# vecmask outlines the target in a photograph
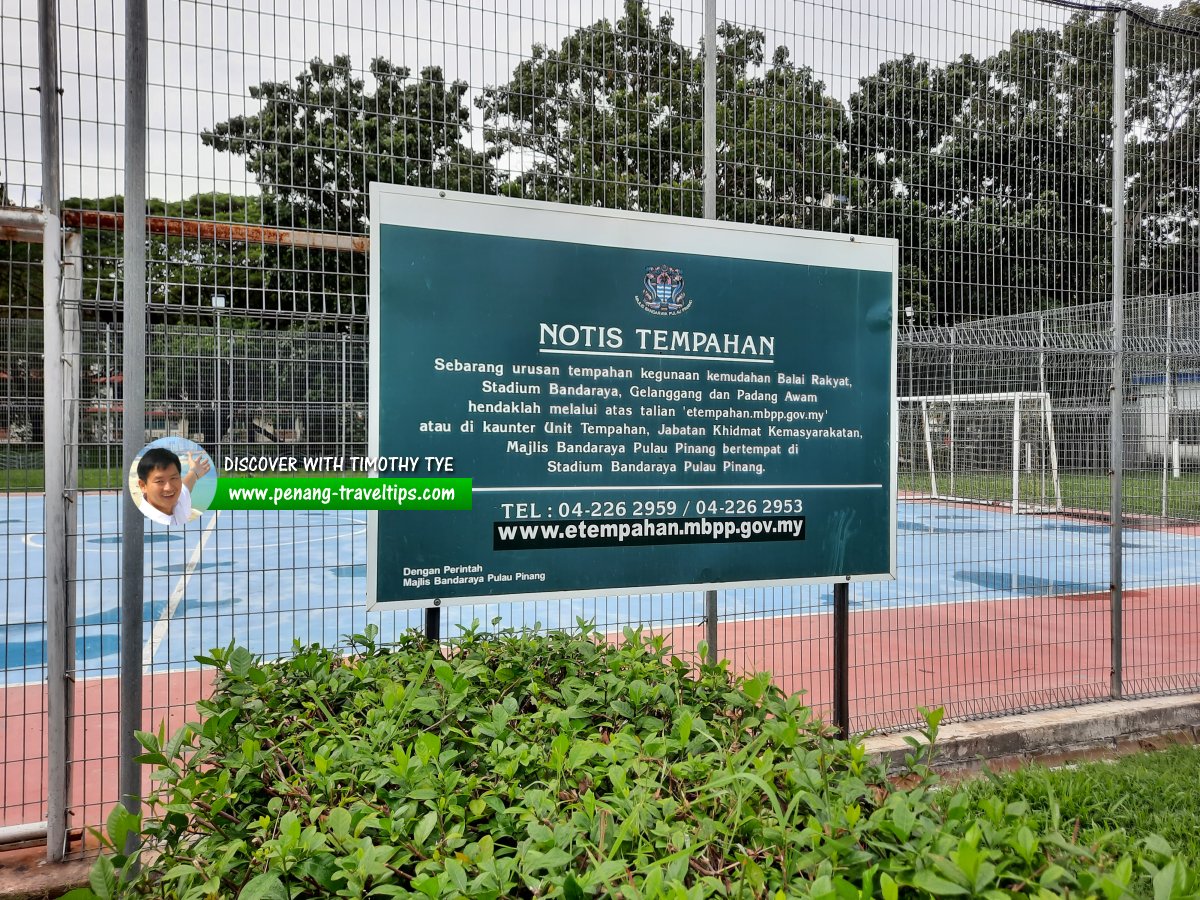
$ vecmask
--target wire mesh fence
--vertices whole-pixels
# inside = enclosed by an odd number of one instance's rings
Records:
[[[851,587],[851,724],[854,730],[910,726],[923,705],[966,718],[1111,697],[1114,639],[1122,647],[1124,694],[1194,689],[1200,677],[1195,571],[1200,571],[1200,186],[1195,169],[1200,31],[1189,12],[1047,3],[865,3],[755,0],[717,3],[715,208],[718,218],[747,223],[893,237],[900,241],[898,581]],[[175,434],[201,442],[215,458],[365,456],[367,397],[367,185],[374,181],[687,216],[705,211],[703,2],[467,3],[420,0],[362,8],[337,2],[294,12],[211,2],[151,5],[147,185],[146,439]],[[68,363],[78,383],[73,595],[70,823],[95,824],[117,798],[115,720],[120,578],[123,390],[124,36],[110,9],[60,2],[63,225],[80,243],[78,348]],[[353,515],[213,515],[180,536],[152,530],[145,535],[145,724],[181,721],[205,684],[194,654],[235,639],[268,654],[288,654],[293,641],[330,643],[373,622],[387,635],[421,624],[418,613],[365,614],[364,523]],[[0,471],[5,490],[3,824],[45,819],[43,535],[42,260],[39,241],[15,229],[0,230]],[[766,669],[829,714],[833,663],[829,590],[781,587],[720,593],[718,648],[740,670]],[[689,651],[705,636],[701,593],[485,604],[445,611],[443,635],[462,625],[648,627]],[[36,3],[19,0],[3,12],[0,208],[38,207],[43,179],[38,145]],[[1113,180],[1114,86],[1124,88],[1124,177]],[[1124,210],[1120,317],[1114,317],[1113,208]],[[1120,470],[1124,517],[1114,551],[1111,528],[1113,469]],[[1121,453],[1113,457],[1114,409],[1120,409]],[[1118,41],[1126,52],[1124,78],[1113,76]],[[1111,388],[1116,360],[1123,375],[1115,408]]]

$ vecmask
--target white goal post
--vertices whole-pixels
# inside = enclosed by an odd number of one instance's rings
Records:
[[[1009,505],[1014,513],[1060,511],[1062,503],[1050,394],[1026,391],[943,395],[914,395],[899,398],[900,440],[900,473],[910,477],[909,492],[939,500]]]

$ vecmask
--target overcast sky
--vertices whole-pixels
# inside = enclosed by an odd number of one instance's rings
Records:
[[[425,65],[441,65],[449,77],[465,79],[474,91],[503,81],[536,42],[556,45],[570,31],[604,18],[614,21],[620,14],[620,0],[257,0],[150,0],[149,195],[173,200],[206,191],[257,192],[239,158],[202,147],[198,133],[231,116],[258,111],[247,86],[266,80],[289,80],[312,58],[348,53],[358,69],[379,55],[417,71]],[[787,44],[795,62],[812,66],[838,98],[847,99],[860,76],[873,72],[883,60],[912,52],[941,64],[968,52],[985,57],[1004,47],[1015,28],[1056,27],[1070,17],[1069,9],[1023,0],[718,0],[718,17],[765,30],[769,47]],[[123,108],[124,3],[61,0],[60,52],[62,57],[64,196],[106,196],[123,191],[121,116]],[[39,157],[36,0],[0,0],[0,98],[0,173],[14,202],[34,205],[39,201]],[[650,1],[654,14],[671,13],[677,39],[695,45],[701,32],[703,0]],[[472,115],[478,136],[479,112]]]

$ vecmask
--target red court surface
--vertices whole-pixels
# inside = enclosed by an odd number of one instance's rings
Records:
[[[1110,622],[1108,594],[1085,595],[951,603],[851,612],[851,666],[850,703],[853,730],[897,728],[917,723],[916,708],[944,706],[949,720],[1109,698]],[[1200,585],[1129,591],[1123,597],[1125,694],[1193,690],[1200,684]],[[826,614],[722,622],[718,630],[720,651],[739,672],[771,671],[785,691],[804,690],[815,709],[828,710],[832,689],[832,615]],[[74,718],[74,761],[71,772],[71,828],[100,824],[117,799],[118,683],[114,677],[82,682],[76,689],[76,708],[87,712]],[[2,826],[45,819],[45,687],[29,685],[5,690],[0,718],[3,778]],[[208,673],[195,670],[146,677],[143,728],[153,730],[165,721],[168,732],[196,716],[193,705],[207,687]],[[668,630],[668,643],[681,655],[692,653],[705,634],[701,626]]]

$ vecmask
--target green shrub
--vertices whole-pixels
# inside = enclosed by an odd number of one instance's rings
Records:
[[[735,680],[725,664],[694,667],[669,655],[661,640],[630,631],[617,647],[585,628],[582,634],[467,634],[443,649],[413,634],[394,646],[376,646],[373,634],[353,638],[349,655],[313,646],[269,665],[233,647],[204,660],[218,669],[213,698],[198,704],[203,720],[171,736],[143,734],[144,762],[158,768],[145,822],[117,808],[107,826],[112,855],[97,861],[86,897],[239,898],[360,897],[701,897],[1102,896],[1113,900],[1133,889],[1183,897],[1197,888],[1186,867],[1153,851],[1113,859],[1034,823],[1022,804],[991,800],[974,809],[965,795],[940,792],[927,766],[929,746],[913,741],[914,786],[899,790],[856,742],[839,741],[796,696],[786,697],[763,675]],[[140,870],[117,850],[139,829],[145,838]],[[928,738],[936,734],[939,714],[929,714]]]

